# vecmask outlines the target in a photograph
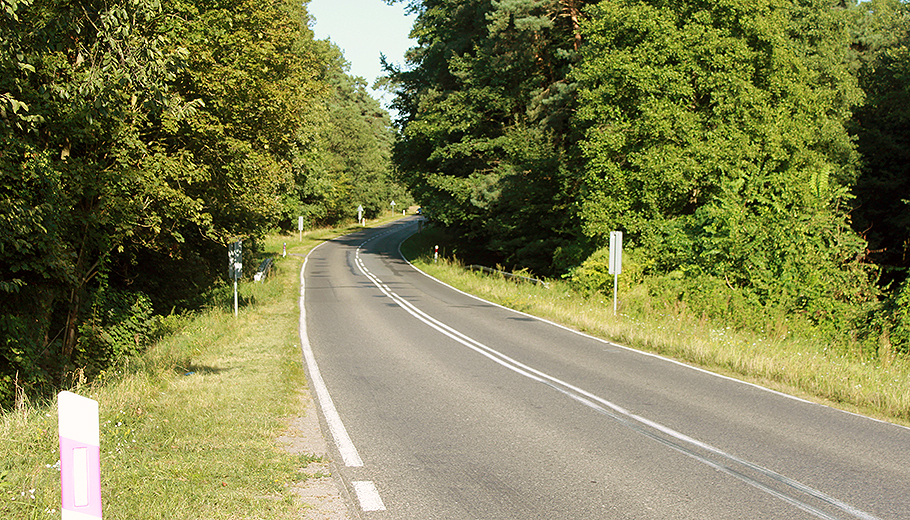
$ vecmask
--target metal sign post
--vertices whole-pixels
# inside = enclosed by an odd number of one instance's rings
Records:
[[[609,260],[609,274],[614,274],[614,292],[613,303],[614,317],[617,313],[618,280],[618,276],[621,272],[622,264],[622,241],[623,233],[620,231],[613,231],[610,235]]]
[[[101,520],[102,516],[100,467],[100,446],[99,407],[97,401],[65,391],[58,394],[58,413],[61,479],[61,508],[63,520]]]
[[[229,277],[234,281],[234,309],[235,319],[238,315],[238,279],[242,277],[242,241],[238,239],[238,241],[230,245],[228,251]]]

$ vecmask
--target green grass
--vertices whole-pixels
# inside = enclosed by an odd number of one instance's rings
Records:
[[[278,259],[267,283],[241,283],[242,302],[239,319],[234,319],[230,290],[224,287],[212,308],[198,315],[168,318],[174,332],[153,347],[146,354],[104,374],[97,381],[76,385],[75,392],[100,401],[103,495],[105,519],[190,519],[203,518],[298,519],[305,505],[297,503],[289,485],[312,477],[301,470],[315,458],[312,454],[288,455],[276,441],[298,409],[305,381],[297,335],[300,256],[322,241],[361,227],[344,229],[309,232],[298,242],[296,234],[268,237],[262,244],[266,251],[279,256],[286,241],[290,256]],[[584,298],[556,280],[546,288],[468,272],[452,261],[432,262],[433,235],[427,232],[404,248],[410,258],[421,252],[428,254],[418,264],[424,270],[460,288],[493,301],[638,348],[653,351],[802,396],[811,396],[852,410],[908,424],[910,415],[910,362],[893,356],[875,364],[825,350],[823,344],[744,335],[688,316],[684,308],[656,309],[647,315],[613,317],[611,302],[602,297]],[[51,519],[60,517],[57,430],[57,412],[54,403],[28,403],[25,398],[18,408],[0,415],[0,519]],[[645,298],[640,294],[626,294],[624,298]]]
[[[107,372],[93,382],[77,384],[73,391],[99,401],[101,437],[102,499],[105,519],[299,519],[305,506],[297,502],[289,484],[322,475],[306,475],[302,469],[315,459],[314,454],[290,455],[275,440],[287,430],[289,419],[301,413],[300,400],[306,384],[298,336],[299,258],[324,240],[361,228],[354,225],[346,229],[313,231],[303,235],[271,236],[261,243],[267,253],[278,256],[270,278],[264,283],[243,282],[239,288],[242,302],[238,319],[233,316],[232,287],[217,291],[214,305],[205,312],[189,316],[167,318],[173,332],[141,356]],[[48,519],[61,517],[56,403],[28,403],[26,398],[15,409],[0,415],[0,519]],[[282,259],[280,253],[285,242],[289,255]]]
[[[613,315],[612,295],[583,295],[561,280],[551,280],[548,287],[510,281],[501,277],[466,270],[455,258],[433,260],[432,247],[447,240],[431,229],[411,238],[402,249],[403,253],[425,272],[462,290],[499,304],[553,321],[583,332],[628,346],[666,356],[727,375],[836,407],[905,425],[910,425],[910,359],[893,354],[866,360],[861,349],[851,352],[816,339],[787,333],[786,323],[769,324],[767,334],[756,334],[742,331],[692,315],[683,305],[660,306],[651,300],[643,287],[632,288],[619,296],[627,309],[639,309],[634,315],[621,309],[618,316]]]

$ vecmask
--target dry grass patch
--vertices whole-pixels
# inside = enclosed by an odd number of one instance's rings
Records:
[[[734,330],[688,314],[684,306],[660,309],[651,308],[643,291],[633,289],[619,298],[627,302],[638,299],[630,308],[646,309],[635,315],[625,314],[622,307],[618,316],[613,315],[612,296],[578,294],[560,280],[551,280],[548,287],[511,281],[498,276],[465,270],[457,260],[444,259],[434,262],[430,256],[421,256],[413,248],[403,248],[418,268],[464,291],[502,305],[546,319],[592,335],[665,356],[815,401],[910,426],[910,360],[896,356],[885,357],[877,363],[836,351],[817,340],[795,338],[787,330],[786,323],[769,324],[767,333],[763,335]]]

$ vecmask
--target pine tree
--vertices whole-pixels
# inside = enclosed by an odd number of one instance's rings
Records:
[[[393,154],[402,176],[415,196],[437,220],[457,231],[473,248],[465,253],[485,256],[487,261],[526,266],[540,273],[551,273],[565,264],[566,251],[575,251],[578,239],[572,202],[575,182],[569,168],[573,138],[568,122],[574,107],[574,86],[566,77],[577,56],[579,8],[584,2],[503,0],[490,2],[450,2],[428,1],[412,5],[419,12],[413,33],[420,44],[409,52],[409,71],[391,71],[391,80],[397,87],[396,107],[401,114],[401,137]]]

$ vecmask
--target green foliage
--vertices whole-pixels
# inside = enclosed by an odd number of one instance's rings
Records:
[[[897,350],[905,354],[910,353],[910,280],[905,280],[893,301],[892,312],[893,327],[890,333],[890,340]]]
[[[409,70],[388,69],[390,81],[398,95],[393,106],[400,112],[401,135],[393,154],[401,178],[433,219],[453,229],[473,249],[472,256],[479,262],[521,265],[544,274],[565,266],[564,254],[578,239],[573,200],[576,183],[570,167],[571,132],[567,122],[574,107],[574,87],[566,77],[577,55],[576,23],[582,2],[532,1],[457,2],[437,0],[411,3],[418,14],[413,33],[419,44],[408,53]]]
[[[884,267],[883,282],[901,281],[910,265],[910,206],[907,201],[910,188],[910,95],[910,7],[896,0],[879,0],[860,3],[855,9],[856,47],[862,51],[859,75],[862,86],[867,95],[866,102],[856,111],[851,129],[856,136],[859,149],[863,156],[863,167],[855,190],[856,198],[852,215],[854,228],[869,241],[869,259]]]
[[[609,273],[609,264],[610,256],[609,247],[598,249],[577,266],[569,270],[564,278],[568,280],[572,288],[580,293],[589,295],[599,292],[605,295],[612,296],[615,276]],[[620,285],[617,289],[624,292],[645,281],[644,270],[645,266],[640,262],[634,250],[624,250],[622,260],[622,271],[618,279]]]
[[[82,368],[85,375],[91,378],[106,368],[122,360],[139,354],[158,333],[158,321],[154,314],[151,299],[143,293],[123,291],[102,287],[93,294],[90,309],[85,319],[80,323],[78,345],[74,354],[73,363]]]
[[[408,196],[392,177],[391,149],[394,137],[388,113],[367,93],[365,79],[346,74],[349,66],[336,46],[327,41],[316,42],[327,61],[325,80],[330,90],[314,139],[314,150],[297,173],[306,179],[298,184],[298,190],[294,197],[303,203],[287,214],[284,221],[296,223],[296,215],[304,215],[311,225],[325,225],[356,219],[358,205],[364,207],[364,218],[375,218],[382,212],[388,210],[393,199],[403,209],[408,202]]]
[[[158,136],[160,154],[170,160],[187,161],[196,167],[186,191],[197,200],[205,215],[201,232],[222,244],[239,235],[257,235],[274,226],[285,211],[280,194],[294,189],[293,163],[314,135],[311,121],[327,88],[319,79],[324,62],[306,25],[306,12],[297,4],[281,2],[264,4],[238,1],[215,4],[173,4],[176,15],[163,21],[161,30],[185,47],[185,59],[177,72],[173,89],[182,99],[193,100],[192,113],[183,119],[165,118]]]
[[[620,224],[634,233],[646,232],[651,221],[689,214],[710,199],[751,189],[776,198],[778,206],[818,206],[844,195],[837,188],[852,181],[855,155],[843,125],[849,110],[862,96],[837,51],[821,47],[836,37],[836,14],[824,15],[821,6],[806,6],[809,14],[801,15],[787,4],[770,2],[678,3],[603,2],[590,11],[592,18],[584,27],[590,41],[574,76],[581,82],[579,120],[587,127],[583,149],[588,161],[584,218],[587,234],[602,237]],[[819,33],[826,41],[811,44],[800,32],[805,25],[821,26]],[[831,179],[828,191],[816,194],[810,179],[823,175]]]
[[[906,3],[895,0],[876,0],[857,3],[849,12],[853,35],[852,48],[857,52],[857,61],[854,65],[860,85],[866,94],[865,102],[855,110],[850,126],[862,158],[860,174],[852,191],[857,197],[852,202],[851,220],[853,227],[868,243],[867,249],[857,252],[857,257],[876,264],[883,271],[878,285],[887,291],[882,306],[868,322],[865,333],[882,345],[890,345],[902,352],[907,353],[906,325],[902,323],[901,310],[906,303],[902,287],[907,273],[910,242],[910,210],[905,194],[910,189],[906,167],[909,113],[907,81],[910,73],[907,45],[910,39],[910,13]]]
[[[865,244],[847,228],[844,211],[858,160],[845,125],[862,94],[850,69],[844,14],[822,2],[728,2],[603,2],[589,10],[590,20],[582,26],[588,42],[573,77],[578,80],[581,103],[578,120],[586,128],[582,149],[587,161],[581,214],[586,234],[601,243],[612,229],[624,229],[653,275],[680,272],[684,278],[715,278],[759,305],[776,307],[849,328],[875,296],[868,271],[853,261]]]
[[[610,230],[626,231],[628,257],[635,258],[633,278],[669,304],[680,300],[706,314],[727,317],[739,327],[763,328],[783,315],[837,334],[870,334],[869,317],[879,305],[876,267],[869,265],[868,237],[850,230],[852,205],[854,225],[869,223],[891,238],[887,251],[902,252],[906,205],[900,172],[904,51],[907,26],[903,3],[887,0],[848,6],[832,0],[682,0],[611,0],[598,3],[506,0],[489,2],[413,1],[409,5],[418,16],[412,34],[419,42],[409,53],[410,70],[389,69],[388,83],[395,88],[401,135],[393,154],[400,176],[431,217],[461,237],[460,254],[472,263],[493,262],[525,267],[540,273],[564,273],[577,286],[595,292],[610,289],[603,247]],[[864,104],[853,124],[862,153],[848,129],[856,109]],[[868,157],[884,146],[880,164]]]
[[[65,221],[59,210],[63,197],[59,172],[52,170],[49,154],[36,152],[33,147],[17,139],[8,137],[2,141],[4,153],[0,160],[0,273],[0,382],[0,396],[12,395],[12,380],[17,377],[21,386],[40,385],[47,377],[43,348],[52,344],[59,348],[59,338],[48,336],[54,302],[75,280],[72,253],[64,243]]]
[[[154,328],[153,313],[193,307],[224,276],[225,244],[240,238],[254,239],[307,209],[327,223],[345,219],[353,210],[347,198],[366,191],[374,198],[405,195],[384,182],[389,175],[388,152],[391,138],[383,111],[358,86],[338,85],[348,80],[325,42],[314,42],[305,7],[296,2],[113,0],[95,0],[74,4],[56,0],[4,1],[0,17],[0,305],[0,404],[10,401],[13,378],[33,391],[66,381],[65,373],[80,368],[90,375],[143,347]],[[324,143],[345,141],[346,124],[359,125],[357,138],[348,149],[332,150]],[[317,175],[340,156],[356,156],[335,172]],[[325,102],[345,96],[345,109],[330,114]]]
[[[121,262],[130,264],[129,255],[142,248],[163,249],[183,239],[175,224],[199,224],[199,202],[181,189],[180,181],[190,176],[166,167],[151,136],[164,120],[176,121],[192,114],[192,107],[168,92],[182,52],[168,48],[169,41],[157,31],[163,8],[157,1],[101,2],[75,5],[48,0],[19,5],[14,17],[3,20],[2,37],[6,44],[2,60],[4,89],[27,107],[33,118],[10,118],[9,110],[0,115],[2,137],[3,205],[10,209],[9,230],[2,233],[4,290],[15,289],[16,297],[3,301],[2,311],[8,318],[2,348],[9,363],[1,368],[5,375],[22,372],[26,385],[41,385],[60,378],[83,354],[102,363],[111,358],[80,343],[92,294],[107,286],[100,275]]]

